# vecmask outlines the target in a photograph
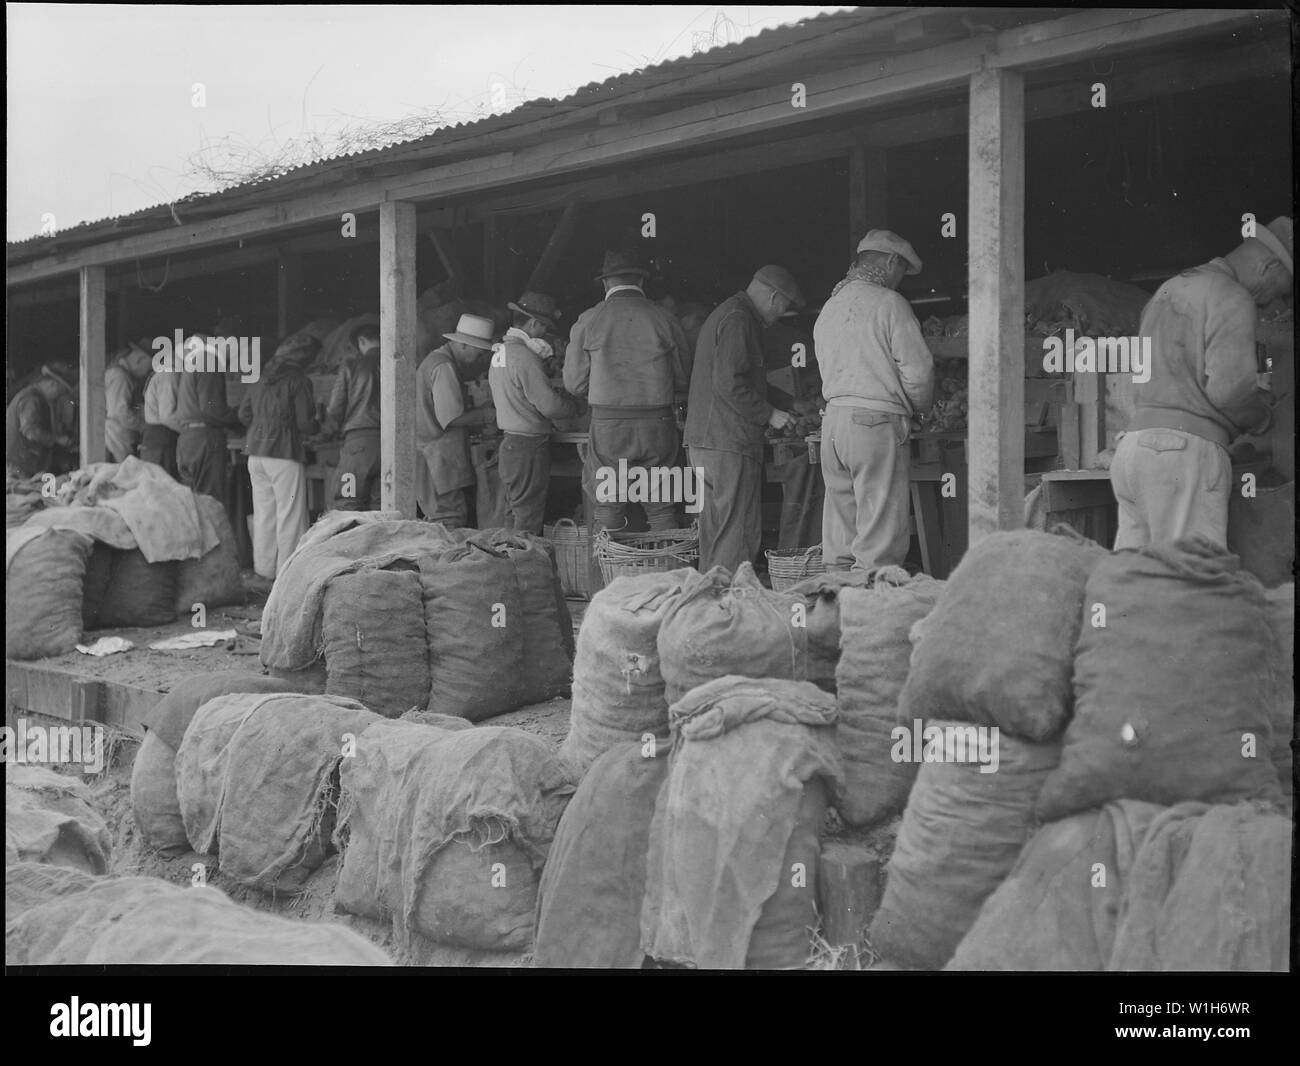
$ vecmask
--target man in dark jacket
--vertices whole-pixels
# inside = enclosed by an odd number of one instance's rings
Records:
[[[784,428],[793,424],[794,417],[768,403],[761,331],[791,309],[805,304],[792,274],[777,265],[760,268],[744,291],[738,292],[719,305],[704,323],[698,339],[691,382],[685,438],[691,464],[703,473],[699,566],[702,571],[719,564],[733,570],[744,562],[752,562],[760,547],[762,531],[761,506],[765,427]]]
[[[580,315],[571,332],[563,372],[565,390],[588,399],[591,413],[589,444],[583,475],[584,490],[594,502],[594,528],[620,528],[626,524],[629,501],[619,492],[613,500],[597,490],[597,484],[612,484],[621,459],[628,470],[644,469],[652,481],[677,463],[679,442],[674,405],[689,388],[691,358],[680,321],[647,298],[642,287],[649,274],[636,251],[610,251],[598,276],[605,289],[604,301]],[[643,502],[651,530],[669,530],[677,526],[675,501]]]
[[[60,398],[74,389],[74,379],[70,369],[51,364],[41,367],[41,374],[36,380],[15,394],[6,410],[6,464],[22,477],[30,477],[43,472],[55,473],[56,449],[71,449],[75,441],[61,427],[56,417],[54,405]]]
[[[180,482],[197,492],[210,495],[225,505],[228,480],[227,430],[240,426],[238,412],[227,403],[225,374],[217,370],[172,370],[181,374],[177,392],[177,419],[184,426],[177,442],[177,465]],[[195,361],[207,367],[212,349],[211,339],[195,334],[185,343],[204,347],[204,354]]]
[[[239,418],[247,428],[248,467],[253,497],[253,541],[254,569],[262,578],[275,579],[308,527],[305,438],[317,431],[312,383],[301,368],[315,356],[320,344],[313,336],[304,335],[280,345],[268,370],[245,394],[239,409]]]
[[[331,393],[327,411],[327,425],[333,432],[342,431],[343,443],[334,480],[335,487],[333,507],[340,510],[378,510],[381,504],[380,375],[380,328],[375,324],[362,324],[353,331],[352,340],[361,355],[341,367]]]

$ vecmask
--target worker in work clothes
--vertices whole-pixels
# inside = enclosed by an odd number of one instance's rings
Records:
[[[307,492],[305,438],[317,431],[312,383],[303,370],[319,351],[320,341],[309,335],[301,335],[280,344],[267,372],[244,393],[239,410],[240,419],[247,428],[248,468],[253,496],[253,551],[255,572],[261,577],[274,580],[309,527]]]
[[[105,440],[107,455],[111,461],[120,463],[135,453],[141,439],[145,424],[143,416],[144,390],[152,362],[151,352],[132,341],[108,367],[105,372],[105,399],[106,405]]]
[[[71,449],[75,443],[72,437],[63,432],[55,413],[55,402],[75,389],[75,379],[70,368],[56,364],[45,364],[35,381],[18,391],[8,405],[6,413],[6,467],[22,479],[41,473],[58,473],[55,468],[56,449]]]
[[[821,463],[825,486],[823,517],[823,558],[828,571],[874,568],[904,563],[909,544],[910,422],[930,410],[934,389],[934,362],[910,305],[896,290],[904,276],[919,274],[923,264],[911,245],[890,230],[871,230],[859,244],[854,264],[826,302],[813,328],[826,405],[822,431]]]
[[[326,432],[333,436],[342,431],[343,441],[333,481],[332,506],[339,510],[379,510],[381,505],[380,378],[380,328],[373,324],[361,324],[353,330],[351,339],[360,354],[342,366],[335,380],[327,407]]]
[[[1134,384],[1135,412],[1127,432],[1120,434],[1109,471],[1118,506],[1116,550],[1200,534],[1226,547],[1231,469],[1228,446],[1237,435],[1266,433],[1271,426],[1273,410],[1268,391],[1258,388],[1255,336],[1256,308],[1291,295],[1294,278],[1292,219],[1282,217],[1257,230],[1234,250],[1166,281],[1143,309],[1138,336],[1152,339],[1150,380]]]
[[[183,427],[177,442],[177,465],[180,482],[195,491],[209,495],[225,505],[228,482],[227,430],[239,426],[238,411],[227,403],[225,373],[213,370],[173,370],[180,378],[177,394],[177,417]],[[208,338],[195,334],[185,342],[210,348]]]
[[[556,328],[561,313],[553,297],[530,290],[508,305],[514,316],[514,324],[494,350],[489,378],[499,428],[504,436],[499,451],[499,474],[506,494],[505,528],[541,535],[549,487],[551,419],[567,418],[575,413],[576,403],[552,388],[542,362],[554,353],[544,336]]]
[[[468,496],[466,490],[476,483],[469,445],[469,428],[489,424],[496,416],[492,408],[467,409],[463,385],[483,375],[490,360],[494,328],[490,318],[463,313],[454,332],[443,334],[448,343],[430,352],[417,369],[416,388],[417,501],[425,518],[459,529],[468,523]]]
[[[794,416],[768,403],[761,331],[793,308],[804,306],[804,300],[792,275],[782,267],[769,265],[756,272],[746,289],[731,296],[710,314],[699,334],[691,380],[685,438],[691,465],[702,472],[702,507],[699,513],[700,570],[720,565],[733,570],[757,556],[762,536],[761,502],[765,427],[785,428],[794,424]]]
[[[563,384],[570,394],[587,398],[592,416],[582,485],[593,505],[594,529],[625,527],[629,504],[621,492],[597,492],[597,484],[614,485],[620,459],[625,461],[630,485],[636,469],[644,469],[652,479],[678,464],[679,440],[674,404],[684,399],[689,388],[691,357],[683,329],[677,318],[648,299],[643,288],[649,272],[636,250],[609,250],[597,279],[605,289],[604,301],[580,314],[571,332],[563,370]],[[642,502],[651,531],[677,528],[676,501]]]
[[[176,459],[177,440],[184,427],[177,417],[178,392],[181,375],[169,372],[155,372],[147,381],[144,397],[144,425],[140,446],[140,459],[160,466],[174,478],[178,478]]]
[[[815,357],[815,347],[810,331],[787,316],[762,332],[764,362],[768,375],[768,400],[797,416],[814,416],[819,409],[822,385]],[[824,488],[820,465],[804,446],[798,449],[792,457],[774,467],[775,480],[782,485],[782,505],[778,549],[805,549],[821,543]]]

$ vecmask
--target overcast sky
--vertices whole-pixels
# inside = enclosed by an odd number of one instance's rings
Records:
[[[298,6],[228,7],[7,4],[7,239],[22,239],[40,232],[44,213],[53,213],[57,229],[122,214],[216,187],[211,173],[294,152],[297,163],[309,160],[301,151],[314,137],[331,155],[341,133],[362,125],[394,122],[429,110],[453,123],[507,110],[526,99],[564,96],[583,85],[839,7],[648,6]],[[207,106],[193,107],[194,83],[202,83]]]

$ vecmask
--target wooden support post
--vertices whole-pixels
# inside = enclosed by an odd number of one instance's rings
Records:
[[[1079,469],[1093,469],[1099,452],[1104,446],[1105,437],[1102,428],[1102,419],[1104,390],[1099,378],[1104,376],[1094,372],[1075,373],[1073,392],[1079,411]]]
[[[277,333],[280,340],[284,339],[299,323],[302,312],[301,256],[293,253],[281,253],[278,258],[277,321]]]
[[[969,544],[990,532],[1023,527],[1024,415],[1024,87],[1022,74],[1003,69],[977,72],[970,79],[969,184],[969,449],[968,453]]]
[[[884,148],[859,146],[851,150],[849,158],[849,185],[850,255],[856,255],[857,244],[870,229],[888,227],[888,177],[886,152]]]
[[[833,947],[851,946],[857,950],[862,945],[864,931],[880,904],[880,861],[862,846],[833,841],[825,845],[820,854],[817,882],[823,919],[823,937]]]
[[[91,266],[80,269],[80,393],[79,402],[80,460],[83,467],[106,459],[105,429],[106,417],[105,374],[106,350],[106,292],[105,267]]]
[[[380,204],[380,266],[381,368],[381,501],[383,509],[397,511],[407,518],[416,518],[415,474],[416,452],[415,440],[416,338],[416,235],[415,206],[409,202],[389,202]]]
[[[483,258],[483,292],[489,298],[496,296],[499,270],[498,257],[498,249],[499,245],[498,234],[502,221],[497,215],[491,214],[484,219],[483,226],[484,239]]]
[[[582,212],[582,202],[572,201],[566,205],[560,218],[535,268],[529,277],[526,289],[536,291],[549,291],[548,287],[554,273],[570,244]]]
[[[852,149],[849,155],[849,224],[850,262],[856,254],[857,245],[867,231],[866,208],[867,196],[866,149],[860,146]]]

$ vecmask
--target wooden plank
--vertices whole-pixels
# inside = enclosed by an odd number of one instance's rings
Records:
[[[560,218],[535,268],[529,278],[526,289],[536,291],[546,291],[555,271],[570,245],[583,211],[583,204],[579,201],[574,201],[566,205]]]
[[[395,510],[407,518],[416,518],[415,474],[416,452],[415,438],[416,340],[416,216],[414,204],[390,202],[380,206],[380,250],[381,384],[381,504],[384,510]]]
[[[1095,373],[1075,373],[1073,384],[1074,399],[1079,411],[1079,463],[1082,468],[1091,468],[1095,464],[1104,436],[1101,431],[1101,384],[1099,380],[1103,375]]]
[[[101,700],[99,721],[139,736],[143,736],[145,719],[163,698],[164,694],[156,690],[119,682],[101,682]]]
[[[105,428],[106,418],[105,370],[106,356],[106,303],[105,270],[103,266],[88,266],[80,270],[79,362],[80,372],[79,418],[80,422],[80,460],[83,467],[106,460]]]
[[[864,932],[880,905],[880,860],[863,846],[835,841],[824,844],[819,857],[817,883],[824,938],[833,947],[851,947],[858,950],[863,944]]]
[[[972,77],[969,146],[969,286],[970,332],[968,483],[969,544],[992,531],[1022,528],[1024,452],[1023,407],[1025,359],[1024,316],[1024,171],[1023,76],[1013,71],[984,71]]]
[[[889,216],[887,150],[876,146],[867,147],[865,155],[866,181],[865,225],[863,233],[874,228],[888,228]]]
[[[857,244],[868,230],[867,215],[867,174],[866,149],[860,145],[850,151],[848,159],[849,163],[849,253],[851,262],[856,255]]]
[[[501,222],[495,215],[489,215],[484,219],[483,226],[483,291],[491,298],[499,292],[498,282],[500,266],[498,255],[500,244],[500,230]]]
[[[436,228],[432,228],[427,231],[427,235],[434,247],[441,264],[449,279],[464,280],[464,271],[460,264],[454,248],[448,236],[442,233]]]
[[[423,170],[409,176],[358,182],[215,219],[108,242],[11,266],[9,273],[11,283],[55,275],[84,266],[211,245],[336,217],[343,211],[367,210],[384,201],[436,199],[594,167],[631,162],[658,153],[682,150],[749,134],[770,133],[816,118],[826,118],[952,89],[988,66],[1045,65],[1078,56],[1095,58],[1173,39],[1187,39],[1259,21],[1259,12],[1201,10],[1149,13],[1140,10],[1088,11],[1039,24],[809,76],[807,108],[792,108],[787,83],[743,93],[719,101],[685,108],[636,123],[571,134],[513,151],[497,151]]]
[[[1087,510],[1115,505],[1115,499],[1108,471],[1098,471],[1100,478],[1084,479],[1057,480],[1050,477],[1051,471],[1043,476],[1044,496],[1045,509],[1050,514],[1058,512]]]
[[[278,256],[277,269],[277,333],[281,340],[287,336],[298,322],[301,315],[302,298],[301,261],[299,256],[293,253],[283,252]]]
[[[95,721],[100,720],[101,682],[72,673],[38,666],[6,661],[7,701],[15,713],[31,712],[72,722]]]

